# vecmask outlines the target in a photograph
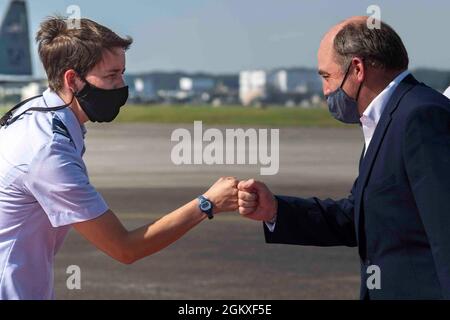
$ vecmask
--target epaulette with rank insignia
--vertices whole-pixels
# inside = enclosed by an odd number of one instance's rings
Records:
[[[54,116],[52,124],[52,129],[53,133],[60,134],[66,137],[72,141],[72,139],[67,128],[63,123],[61,120]]]

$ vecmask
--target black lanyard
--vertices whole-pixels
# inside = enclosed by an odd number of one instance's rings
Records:
[[[4,126],[8,126],[15,122],[17,120],[24,114],[30,111],[47,112],[57,111],[65,108],[69,106],[68,105],[64,105],[56,107],[49,108],[43,107],[30,108],[18,115],[13,118],[13,113],[18,109],[27,103],[37,98],[42,97],[42,95],[39,95],[25,100],[15,106],[4,115],[0,120],[0,128]]]

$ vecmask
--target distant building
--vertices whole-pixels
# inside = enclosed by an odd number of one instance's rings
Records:
[[[182,77],[179,82],[180,90],[186,94],[193,103],[201,103],[199,104],[210,103],[212,95],[215,91],[216,83],[213,78],[203,77]]]
[[[267,94],[267,75],[266,71],[260,70],[248,70],[246,71],[241,71],[239,79],[239,96],[240,100],[243,105],[249,105],[258,99],[265,99]]]
[[[309,69],[276,69],[271,71],[257,70],[252,71],[250,70],[240,72],[240,85],[239,94],[240,100],[243,105],[247,105],[259,103],[266,103],[283,104],[291,106],[301,104],[306,105],[304,101],[321,92],[321,81],[315,70]]]
[[[215,83],[214,79],[210,78],[200,78],[186,77],[182,77],[179,82],[181,90],[191,92],[197,94],[207,93],[211,93],[214,89],[215,87]]]
[[[313,93],[321,91],[322,84],[316,70],[308,69],[281,69],[279,70],[275,70],[269,73],[269,84],[273,86],[273,88],[280,92],[285,93],[294,93],[305,94],[309,92]]]
[[[168,95],[172,96],[172,92],[179,91],[179,80],[181,75],[177,73],[146,73],[148,74],[125,75],[125,81],[129,87],[129,98],[130,102],[139,103],[146,103],[161,102],[162,99]]]
[[[317,105],[317,98],[322,96],[322,86],[321,81],[316,71],[311,69],[289,68],[269,70],[249,70],[243,71],[239,74],[215,75],[204,73],[192,74],[177,72],[170,73],[156,72],[126,76],[126,81],[130,88],[130,102],[137,103],[177,103],[210,104],[215,106],[226,105],[235,105],[240,103],[244,105],[259,104],[271,104],[291,106],[302,106]]]
[[[156,101],[158,98],[153,79],[149,77],[137,77],[127,81],[129,88],[129,93],[130,91],[129,97],[130,101],[143,102],[147,102],[145,103]]]
[[[238,75],[213,75],[204,73],[192,74],[177,72],[151,72],[143,74],[126,75],[125,80],[129,88],[129,96],[130,102],[137,103],[151,103],[155,102],[164,103],[209,103],[218,105],[227,104],[235,104],[239,102],[237,96],[239,88],[239,82]]]

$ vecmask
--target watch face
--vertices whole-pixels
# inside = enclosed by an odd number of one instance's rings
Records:
[[[207,201],[203,202],[201,204],[201,209],[204,210],[210,210],[211,208],[211,203]]]

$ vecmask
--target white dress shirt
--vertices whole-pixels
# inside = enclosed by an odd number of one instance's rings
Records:
[[[377,125],[385,108],[393,93],[399,84],[404,78],[411,73],[407,70],[400,74],[391,82],[388,85],[380,94],[376,96],[366,109],[360,119],[362,126],[363,133],[365,142],[365,154],[366,154]]]
[[[404,78],[410,74],[410,71],[406,70],[397,76],[380,94],[376,96],[366,109],[360,119],[362,126],[365,143],[365,155],[369,146],[377,125],[386,106],[393,93],[397,87]],[[269,222],[265,222],[267,227],[272,233],[275,229],[276,219],[274,223]]]
[[[450,85],[443,94],[449,98],[450,100]]]

